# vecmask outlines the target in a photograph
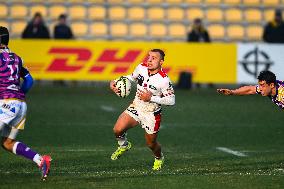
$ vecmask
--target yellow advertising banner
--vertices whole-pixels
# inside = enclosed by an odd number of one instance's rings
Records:
[[[14,40],[10,42],[10,49],[23,58],[25,66],[29,69],[35,79],[60,80],[87,80],[106,81],[111,80],[123,75],[131,74],[135,67],[147,58],[148,50],[155,48],[159,48],[164,50],[166,55],[165,58],[164,69],[168,74],[173,82],[177,82],[179,77],[180,72],[191,72],[193,76],[193,81],[203,83],[236,83],[237,53],[237,44],[212,44],[194,43],[156,42],[133,42],[127,41],[123,42],[115,41],[81,41],[73,40],[69,41],[41,40]]]

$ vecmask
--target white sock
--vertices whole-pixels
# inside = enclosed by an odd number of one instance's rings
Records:
[[[124,134],[116,138],[118,142],[118,145],[122,147],[126,147],[128,143],[127,141],[126,134],[125,132]]]
[[[36,154],[33,159],[34,163],[35,162],[39,167],[42,159],[42,157],[38,154]]]

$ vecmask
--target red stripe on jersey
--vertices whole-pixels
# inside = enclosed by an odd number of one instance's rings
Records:
[[[142,61],[141,66],[148,67],[147,62],[143,62]]]
[[[161,70],[158,72],[163,78],[168,76],[167,75],[163,70],[162,70]]]
[[[154,131],[158,131],[160,126],[161,120],[161,114],[160,113],[156,115],[155,116],[155,124]]]

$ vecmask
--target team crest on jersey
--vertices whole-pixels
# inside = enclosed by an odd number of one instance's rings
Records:
[[[139,74],[137,78],[137,81],[140,86],[142,86],[144,79],[144,77],[143,76]]]

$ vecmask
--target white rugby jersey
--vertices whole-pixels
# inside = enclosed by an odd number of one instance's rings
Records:
[[[133,102],[134,105],[139,109],[143,111],[151,111],[155,112],[160,110],[161,109],[161,105],[174,105],[175,103],[175,98],[173,86],[169,78],[166,73],[162,70],[155,74],[149,74],[147,65],[142,63],[137,66],[132,74],[127,76],[126,77],[132,81],[137,83],[137,89],[135,98]],[[152,96],[150,102],[145,102],[139,99],[138,94],[138,90],[144,90],[146,89],[152,92]]]

